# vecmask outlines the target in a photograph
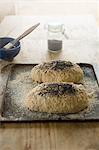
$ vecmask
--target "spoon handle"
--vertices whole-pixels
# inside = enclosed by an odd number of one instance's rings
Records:
[[[41,24],[39,23],[31,27],[27,30],[21,35],[14,40],[4,46],[3,48],[8,49],[10,49],[12,47],[19,41],[29,34],[37,27]]]

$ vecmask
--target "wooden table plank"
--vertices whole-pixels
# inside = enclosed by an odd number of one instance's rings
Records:
[[[48,61],[54,59],[70,59],[77,62],[80,61],[86,62],[90,62],[95,59],[96,51],[98,52],[98,42],[94,37],[98,32],[97,33],[97,28],[96,23],[93,17],[89,15],[90,16],[74,16],[74,19],[72,16],[62,17],[54,17],[48,16],[50,17],[44,16],[34,16],[36,17],[28,16],[30,17],[22,16],[11,16],[5,17],[4,21],[1,23],[0,28],[0,36],[7,36],[16,37],[29,27],[34,24],[40,21],[41,23],[40,27],[24,39],[21,42],[21,50],[19,55],[15,58],[14,63],[39,63],[43,61]],[[63,50],[62,53],[56,55],[54,54],[49,53],[47,49],[47,34],[45,28],[44,30],[44,26],[48,21],[52,20],[56,20],[55,19],[62,22],[63,21],[67,28],[68,24],[72,25],[73,23],[76,27],[78,26],[76,21],[78,21],[79,26],[83,27],[82,31],[87,30],[89,30],[88,27],[92,30],[93,35],[91,40],[85,39],[81,40],[79,39],[75,39],[76,37],[74,39],[70,38],[69,40],[64,40]],[[90,34],[87,36],[90,37]],[[86,55],[82,55],[85,54],[86,52]],[[38,57],[33,57],[36,56]],[[89,56],[90,54],[90,58]]]
[[[14,150],[12,149],[21,150],[61,150],[85,150],[98,150],[99,148],[99,123],[30,123],[24,124],[26,123],[18,124],[9,124],[5,123],[7,124],[3,124],[0,129],[0,149],[3,150]]]
[[[6,123],[2,123],[0,126],[0,150],[14,150],[12,149],[19,150],[99,150],[99,122],[92,122],[80,123],[74,122],[54,123],[48,122],[50,123],[46,123],[40,122],[42,123],[11,123],[13,124]],[[34,41],[38,38],[39,31],[35,31],[36,37],[32,34],[22,41],[22,49],[21,54],[17,56],[13,62],[14,63],[38,63],[47,60],[47,61],[55,59],[69,59],[75,62],[87,62],[95,64],[98,66],[99,64],[99,40],[93,40],[89,41],[83,40],[82,41],[78,40],[71,40],[64,42],[64,48],[62,52],[56,55],[48,53],[46,40],[43,35],[44,40],[40,37],[38,44]],[[16,17],[10,16],[11,17],[6,17],[0,26],[0,36],[3,36],[8,35],[12,36],[12,35],[16,37],[18,30],[18,33],[22,32],[24,27],[24,29],[28,27],[28,25],[23,24],[29,22],[29,26],[31,23],[31,17]],[[2,62],[1,61],[0,66],[2,66],[6,64],[6,62]],[[21,21],[21,28],[17,27],[16,26],[20,24]],[[37,21],[36,18],[33,20]]]

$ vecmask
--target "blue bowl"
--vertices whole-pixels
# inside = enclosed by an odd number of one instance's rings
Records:
[[[15,39],[8,37],[3,37],[5,38],[0,38],[0,59],[2,59],[8,61],[12,61],[15,56],[18,55],[19,52],[21,47],[20,44],[20,42],[18,42],[14,45],[16,46],[8,50],[4,49],[3,46],[7,44],[13,40]]]

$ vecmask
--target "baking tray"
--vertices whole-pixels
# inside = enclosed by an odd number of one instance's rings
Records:
[[[34,87],[37,86],[38,83],[34,82],[33,84],[30,74],[31,70],[35,65],[31,64],[30,65],[20,64],[9,65],[3,68],[2,71],[1,75],[2,79],[2,83],[0,97],[0,115],[1,113],[0,121],[3,122],[20,122],[43,121],[59,121],[57,122],[64,121],[80,121],[95,120],[99,120],[99,86],[97,78],[95,72],[94,68],[91,64],[79,63],[78,65],[83,69],[84,73],[84,78],[81,82],[86,88],[91,96],[90,100],[91,102],[88,108],[78,113],[72,114],[53,114],[37,112],[32,112],[25,108],[24,103],[25,97],[28,92]]]

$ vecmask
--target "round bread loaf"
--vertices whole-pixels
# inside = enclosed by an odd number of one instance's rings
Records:
[[[34,111],[44,112],[51,113],[74,113],[78,112],[82,110],[88,106],[88,96],[86,91],[83,86],[83,85],[70,84],[66,83],[42,83],[34,88],[28,95],[25,102],[25,105],[29,110]]]
[[[60,61],[53,61],[45,63],[44,63],[37,65],[32,69],[31,74],[32,80],[40,83],[43,82],[71,82],[78,83],[83,77],[83,71],[80,67],[79,65],[71,63],[72,62],[67,61],[63,61],[59,60]]]

